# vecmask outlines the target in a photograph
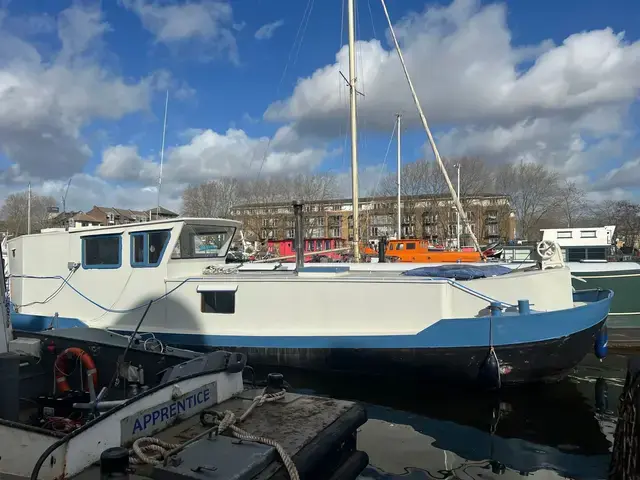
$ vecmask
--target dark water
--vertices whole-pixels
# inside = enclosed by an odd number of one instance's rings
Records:
[[[360,401],[367,407],[369,420],[359,431],[358,449],[368,452],[371,465],[360,475],[360,480],[387,479],[475,479],[496,478],[513,479],[517,477],[596,479],[606,478],[615,427],[617,405],[626,372],[626,357],[611,354],[601,363],[594,357],[588,357],[570,377],[560,383],[507,390],[491,395],[452,390],[423,383],[420,378],[388,380],[376,382],[363,378],[283,372],[293,387],[302,392]]]

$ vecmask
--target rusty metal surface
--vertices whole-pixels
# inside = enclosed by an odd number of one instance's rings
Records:
[[[287,393],[284,399],[256,407],[246,420],[238,426],[254,435],[267,437],[280,443],[291,456],[295,454],[354,405],[352,402],[312,396]],[[180,443],[192,438],[206,429],[200,425],[199,418],[193,418],[185,422],[170,428],[156,435],[160,439],[172,443]],[[238,419],[252,403],[254,397],[260,394],[262,390],[247,390],[237,397],[224,402],[212,408],[217,411],[231,410]]]

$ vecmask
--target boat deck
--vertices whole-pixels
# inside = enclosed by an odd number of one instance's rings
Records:
[[[315,281],[321,279],[333,278],[348,281],[366,281],[370,282],[374,279],[387,283],[422,283],[426,281],[433,282],[435,277],[406,276],[403,272],[416,268],[417,266],[405,264],[404,268],[387,269],[367,268],[355,268],[345,265],[307,266],[299,272],[289,268],[279,268],[275,265],[268,268],[262,265],[256,268],[250,268],[246,266],[240,269],[236,269],[228,265],[222,270],[197,275],[174,277],[169,278],[167,282],[178,282],[198,280],[207,281],[233,281],[234,279],[250,281],[280,280],[285,281]],[[541,270],[536,269],[526,269],[522,269],[507,274],[511,276],[533,275]],[[451,280],[446,278],[437,278],[445,282]]]
[[[335,470],[336,465],[342,465],[354,471],[338,478],[355,478],[368,462],[367,454],[355,450],[355,432],[366,420],[366,412],[363,407],[353,402],[313,396],[287,393],[284,399],[256,407],[239,427],[251,434],[265,437],[278,442],[292,458],[302,478],[330,478],[331,474],[325,475],[318,472]],[[179,465],[159,468],[148,465],[135,466],[135,478],[146,479],[199,477],[192,474],[199,467],[204,470],[215,469],[216,478],[241,480],[247,478],[258,480],[289,478],[277,454],[269,447],[251,452],[254,458],[270,450],[267,463],[248,476],[231,477],[224,475],[228,468],[238,469],[238,465],[227,465],[239,461],[234,451],[250,450],[251,442],[230,441],[230,434],[228,430],[219,437],[204,437],[177,454]],[[211,428],[202,425],[197,415],[158,434],[155,437],[170,443],[184,443]],[[234,398],[217,405],[214,410],[221,412],[231,410],[238,419],[249,407],[256,396],[262,393],[261,389],[251,389]],[[99,478],[99,466],[93,466],[74,478],[78,480],[86,480]],[[193,454],[197,449],[200,453],[195,464]]]

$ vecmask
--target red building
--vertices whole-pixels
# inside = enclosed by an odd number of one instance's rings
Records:
[[[346,247],[348,242],[341,238],[315,238],[311,239],[305,239],[304,245],[305,261],[310,261],[313,256],[323,251]],[[291,256],[293,257],[283,260],[286,262],[291,262],[295,261],[295,256],[294,239],[274,240],[270,239],[267,244],[268,252],[278,257]],[[346,249],[345,251],[320,253],[322,255],[330,258],[334,260],[339,260],[344,253],[348,253]]]

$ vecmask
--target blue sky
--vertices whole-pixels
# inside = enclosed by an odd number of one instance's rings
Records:
[[[346,49],[336,65],[336,54],[347,41],[341,0],[272,1],[268,0],[166,0],[70,1],[6,0],[0,3],[0,62],[0,165],[5,192],[21,190],[30,180],[39,192],[57,196],[69,178],[73,177],[68,206],[88,210],[94,203],[125,207],[153,206],[166,90],[170,94],[162,204],[178,209],[184,185],[225,175],[255,177],[264,157],[263,175],[305,171],[336,171],[348,187],[349,149],[343,148],[347,122],[347,91],[337,71],[347,74]],[[520,159],[545,163],[589,189],[593,198],[635,198],[640,180],[637,102],[640,78],[640,3],[631,0],[504,2],[387,0],[413,78],[443,155],[479,155],[492,165]],[[418,123],[397,59],[387,39],[388,30],[379,0],[357,0],[358,88],[366,94],[359,108],[361,192],[376,184],[397,111],[406,117],[403,135],[403,159],[406,163],[425,156],[425,136]],[[393,171],[396,159],[389,158],[384,168]]]

